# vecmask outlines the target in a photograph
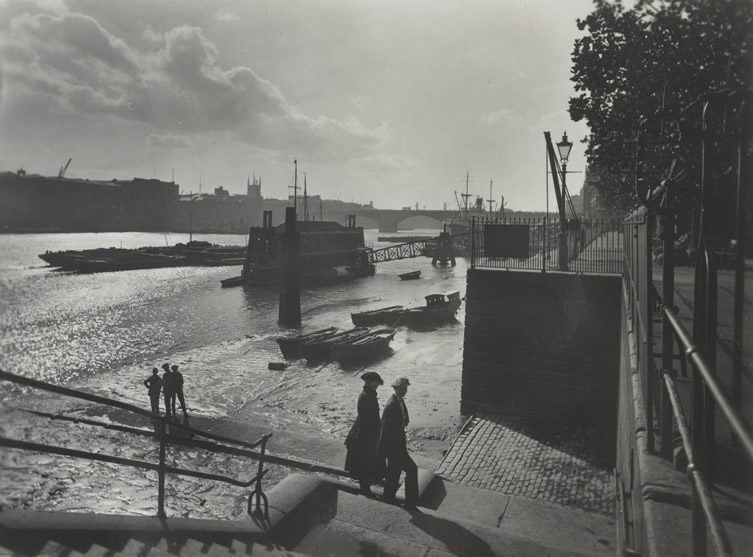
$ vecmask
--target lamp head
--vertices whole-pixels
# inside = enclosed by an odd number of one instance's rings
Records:
[[[566,132],[563,132],[563,137],[561,141],[557,143],[557,147],[559,152],[560,158],[564,163],[568,163],[567,162],[573,143],[568,140]]]

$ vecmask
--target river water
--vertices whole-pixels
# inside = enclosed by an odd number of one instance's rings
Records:
[[[385,358],[357,368],[342,369],[337,363],[315,366],[297,360],[284,371],[268,371],[268,362],[282,360],[275,339],[288,332],[277,324],[278,293],[264,289],[220,288],[220,280],[239,274],[239,267],[187,267],[90,274],[63,273],[52,270],[36,255],[51,250],[158,245],[188,241],[187,235],[139,233],[0,235],[0,369],[101,395],[149,408],[143,380],[165,361],[181,366],[192,426],[244,435],[251,441],[268,430],[274,433],[268,450],[341,466],[343,440],[355,414],[355,400],[363,382],[357,376],[367,368],[379,372],[388,384],[396,375],[409,375],[412,384],[407,399],[411,413],[410,444],[420,466],[435,465],[462,421],[459,410],[464,308],[458,312],[458,321],[425,333],[400,327]],[[0,448],[0,507],[154,514],[156,507],[155,473],[116,465]],[[0,383],[0,433],[4,436],[155,462],[157,449],[153,441],[74,422],[50,419],[41,413],[145,427],[132,415],[76,400]],[[459,258],[457,267],[433,267],[427,257],[379,264],[374,277],[302,292],[303,332],[329,326],[350,327],[350,312],[397,304],[422,305],[425,294],[465,289],[465,261]],[[172,477],[168,483],[168,515],[234,517],[244,513],[247,490],[225,485]],[[252,464],[191,449],[173,449],[170,456],[177,465],[248,478]],[[194,239],[229,245],[246,244],[244,235],[194,235]],[[421,269],[421,280],[400,282],[398,273]],[[365,231],[367,245],[381,247],[376,229]],[[267,478],[267,485],[279,480],[288,471],[275,468]],[[412,230],[403,235],[433,235],[437,232]],[[380,400],[386,401],[390,388],[380,389]]]

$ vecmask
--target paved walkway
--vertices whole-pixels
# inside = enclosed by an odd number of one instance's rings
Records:
[[[602,447],[595,429],[581,428],[540,423],[527,418],[486,414],[473,417],[455,441],[436,470],[437,474],[444,478],[461,484],[530,499],[541,500],[587,511],[611,515],[615,507],[614,476],[603,464]]]

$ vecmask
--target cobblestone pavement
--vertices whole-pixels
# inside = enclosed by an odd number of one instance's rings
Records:
[[[614,478],[612,472],[599,464],[604,460],[600,454],[602,449],[595,429],[539,423],[529,418],[483,414],[474,416],[453,444],[436,470],[437,474],[446,479],[474,487],[496,491],[510,495],[551,502],[588,511],[611,515],[615,507]]]

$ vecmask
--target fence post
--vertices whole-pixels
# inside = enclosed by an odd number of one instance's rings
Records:
[[[740,105],[739,114],[737,148],[737,181],[735,249],[735,265],[733,331],[733,354],[732,399],[737,408],[741,408],[741,381],[744,364],[743,359],[743,346],[745,265],[744,256],[745,251],[746,205],[747,190],[750,186],[751,156],[748,148],[750,133],[751,103],[753,99],[744,99]]]
[[[664,312],[673,311],[674,303],[674,236],[675,216],[672,195],[672,186],[667,183],[664,201],[664,205],[661,217],[663,248],[662,291],[663,304],[662,319],[662,371],[669,373],[673,377],[675,376],[673,359],[674,341],[674,335],[669,319]],[[661,381],[660,439],[661,447],[661,456],[668,460],[672,458],[672,410],[667,387],[664,381]]]
[[[559,271],[568,271],[568,246],[567,229],[566,222],[561,221],[560,225],[559,246]]]
[[[475,225],[475,217],[471,217],[471,270],[475,267],[476,250]]]
[[[272,434],[267,434],[262,439],[260,448],[255,487],[249,498],[247,512],[250,515],[262,516],[261,506],[261,502],[264,501],[264,509],[263,516],[268,518],[268,507],[269,509],[268,499],[262,488],[262,480],[265,473],[266,473],[263,467],[267,440],[268,441]],[[252,503],[255,497],[256,501],[256,508],[252,511]]]
[[[650,452],[655,452],[654,435],[654,418],[656,414],[655,403],[655,382],[657,375],[653,352],[653,299],[652,252],[653,230],[652,222],[654,213],[650,197],[647,201],[648,212],[645,218],[644,252],[642,260],[645,266],[643,270],[645,282],[642,303],[644,320],[645,348],[644,357],[645,363],[644,367],[645,371],[644,378],[646,382],[647,392],[646,408],[647,414],[646,419],[647,441]]]
[[[166,517],[165,508],[165,486],[166,464],[166,444],[167,440],[166,429],[166,420],[164,417],[159,419],[159,436],[160,446],[159,450],[158,485],[158,515],[161,519]]]

